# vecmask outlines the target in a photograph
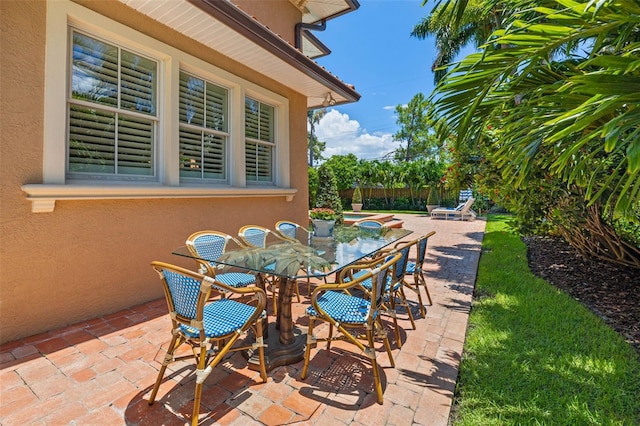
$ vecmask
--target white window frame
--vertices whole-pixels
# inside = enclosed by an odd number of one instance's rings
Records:
[[[32,204],[32,212],[53,212],[57,200],[172,198],[282,197],[291,202],[298,190],[290,187],[289,146],[289,102],[286,98],[150,37],[68,0],[60,0],[47,7],[44,104],[43,184],[28,184],[21,186]],[[139,51],[159,61],[158,78],[158,116],[159,120],[156,150],[157,181],[151,182],[76,180],[66,179],[67,145],[67,112],[66,103],[69,80],[68,60],[70,46],[67,39],[71,27],[134,50]],[[221,185],[181,183],[179,173],[179,147],[178,140],[179,122],[178,109],[180,69],[203,77],[212,82],[229,88],[230,109],[228,162],[229,166],[229,183]],[[263,101],[276,107],[276,128],[278,139],[275,155],[274,185],[247,185],[244,164],[244,99],[246,95]]]
[[[225,158],[223,159],[224,165],[225,177],[220,179],[214,178],[210,178],[180,177],[181,182],[202,184],[219,183],[228,183],[230,170],[231,170],[229,158],[230,144],[231,112],[231,99],[232,89],[210,79],[205,77],[200,73],[188,71],[182,66],[180,71],[196,78],[203,80],[204,84],[212,84],[224,89],[227,91],[227,117],[225,118],[227,126],[227,131],[223,131],[212,129],[197,125],[191,125],[187,123],[179,122],[179,126],[186,129],[222,137],[224,138],[224,146]],[[206,103],[203,110],[206,116]]]
[[[244,135],[244,125],[243,128],[243,140],[245,143],[249,140],[259,145],[271,146],[273,150],[271,169],[273,180],[271,181],[248,181],[247,185],[274,185],[275,178],[277,171],[278,163],[277,158],[279,139],[279,131],[278,118],[280,115],[279,107],[271,103],[259,94],[252,94],[247,92],[244,100],[243,101],[243,121],[245,117],[244,101],[248,98],[255,100],[263,104],[270,106],[274,109],[274,133],[272,142],[263,141],[259,139],[250,138]],[[246,150],[243,154],[243,157],[246,161]],[[246,178],[246,172],[245,174],[245,180]]]
[[[139,175],[122,173],[117,172],[120,167],[119,160],[114,159],[114,173],[80,172],[70,170],[70,135],[69,127],[72,120],[67,116],[66,141],[66,177],[68,181],[88,179],[93,181],[108,180],[118,181],[129,180],[136,182],[149,181],[157,181],[158,159],[156,152],[159,146],[158,125],[160,121],[158,105],[153,105],[156,110],[156,114],[148,114],[127,110],[120,105],[112,106],[73,98],[71,70],[73,59],[70,53],[67,58],[69,69],[66,96],[67,115],[69,113],[72,106],[84,108],[94,108],[103,112],[109,112],[121,116],[126,116],[143,119],[152,122],[153,134],[152,159],[153,163],[150,174],[143,174]],[[68,33],[69,50],[74,44],[73,33],[78,34],[115,47],[120,55],[123,50],[147,59],[156,63],[156,80],[158,80],[158,61],[139,52],[122,45],[96,37],[96,35],[79,30],[76,26],[70,26]],[[117,159],[118,153],[117,147],[122,142],[117,135],[114,141],[116,149],[114,154]],[[122,89],[118,84],[118,99],[120,99]],[[121,65],[118,61],[118,72],[121,73]],[[157,89],[160,90],[159,83],[156,82]]]

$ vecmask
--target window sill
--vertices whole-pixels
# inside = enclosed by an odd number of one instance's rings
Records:
[[[288,202],[292,201],[298,190],[293,188],[257,187],[235,188],[231,187],[223,188],[201,187],[175,187],[155,185],[76,185],[27,184],[20,187],[27,195],[27,199],[32,201],[32,213],[39,213],[54,212],[56,200],[93,200],[116,199],[151,199],[174,198],[232,198],[271,197],[285,197]]]

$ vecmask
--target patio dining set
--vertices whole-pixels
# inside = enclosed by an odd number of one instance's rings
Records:
[[[174,249],[173,254],[195,260],[196,269],[192,270],[161,262],[151,262],[162,282],[172,325],[171,338],[148,403],[154,403],[168,365],[186,359],[194,359],[196,366],[192,426],[198,423],[203,382],[228,353],[241,351],[247,360],[249,367],[259,372],[262,380],[267,382],[267,373],[276,367],[303,361],[301,379],[306,379],[313,350],[319,341],[325,341],[329,351],[333,340],[339,339],[353,344],[370,360],[377,402],[383,404],[383,391],[376,356],[376,343],[380,341],[393,367],[394,359],[382,316],[391,318],[398,348],[402,345],[397,317],[398,312],[408,315],[412,328],[416,329],[412,309],[406,296],[405,288],[416,293],[420,315],[424,318],[426,311],[421,292],[432,305],[423,269],[428,239],[436,232],[430,232],[409,241],[405,238],[412,234],[411,230],[386,228],[383,223],[368,220],[351,226],[337,227],[332,238],[317,238],[309,229],[290,221],[277,222],[273,230],[257,225],[243,226],[235,237],[219,231],[207,230],[194,233],[187,238],[185,246]],[[293,320],[291,306],[294,298],[301,303],[300,281],[306,282],[309,305],[305,312],[308,319],[307,332],[303,333]],[[314,332],[321,323],[328,324],[328,332],[319,337]],[[414,262],[409,259],[412,249],[416,254]],[[190,353],[179,350],[184,345],[190,348]]]

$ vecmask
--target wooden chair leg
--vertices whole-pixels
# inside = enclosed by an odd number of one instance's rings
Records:
[[[434,305],[433,304],[432,300],[427,284],[426,280],[422,272],[422,271],[418,274],[420,274],[420,278],[416,278],[416,280],[420,280],[421,281],[426,293],[429,303],[430,306]]]
[[[368,353],[371,361],[373,373],[375,390],[376,390],[377,400],[378,404],[383,404],[383,393],[380,375],[379,368],[376,359],[376,353],[375,349],[374,342],[373,330],[367,330],[367,339],[369,343]]]
[[[169,344],[169,346],[165,355],[165,358],[160,369],[153,389],[148,402],[151,406],[154,402],[165,372],[167,367],[172,361],[174,356],[175,350],[179,347],[182,342],[178,339],[178,335],[174,334]]]
[[[381,316],[378,316],[377,321],[379,331],[382,337],[385,348],[386,349],[389,360],[392,367],[395,367],[395,363],[393,357],[389,340],[386,331],[384,330],[384,326],[380,317]]]
[[[403,306],[405,306],[413,330],[416,330],[416,327],[413,315],[411,311],[411,308],[406,297],[406,295],[402,286],[400,286],[400,288],[398,292],[400,294],[400,298]]]
[[[198,363],[196,372],[196,376],[195,393],[193,410],[191,426],[197,426],[199,418],[199,410],[201,399],[202,385],[206,376],[200,376],[201,372],[203,372],[206,366],[206,359],[207,347],[200,347],[200,353],[198,359]]]
[[[408,283],[403,283],[405,284],[412,290],[417,294],[419,305],[420,311],[422,318],[426,318],[426,310],[424,306],[423,299],[421,294],[420,287],[419,283],[414,283],[413,285]]]
[[[309,317],[309,323],[307,335],[307,339],[305,352],[303,368],[301,374],[301,379],[305,379],[307,376],[308,368],[310,360],[311,347],[314,345],[315,341],[313,335],[314,317]]]
[[[263,321],[261,318],[256,321],[255,329],[256,341],[258,345],[258,350],[260,366],[260,376],[265,383],[267,380],[266,365],[264,351],[263,326]]]
[[[297,280],[295,282],[295,290],[298,304],[299,303],[301,302],[300,296],[299,285],[299,284]]]
[[[396,342],[399,349],[402,348],[402,343],[400,334],[399,330],[399,326],[397,320],[396,310],[394,297],[390,296],[389,299],[389,309],[387,309],[387,313],[392,317],[393,325],[394,323],[394,329],[396,337]]]
[[[327,350],[330,351],[332,339],[333,339],[333,335],[334,327],[333,323],[329,323],[329,330],[327,342]]]

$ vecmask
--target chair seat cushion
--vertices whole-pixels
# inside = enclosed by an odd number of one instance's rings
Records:
[[[217,274],[216,275],[215,279],[231,287],[236,288],[240,288],[245,287],[256,282],[255,276],[251,274],[238,272],[230,272]]]
[[[410,261],[407,263],[406,272],[408,274],[413,274],[416,270],[416,263],[414,262]]]
[[[247,322],[256,309],[255,307],[238,302],[232,299],[225,298],[214,301],[208,304],[204,307],[203,316],[204,327],[206,336],[216,338],[230,334],[239,329]],[[186,335],[193,338],[199,338],[199,331],[195,328],[183,325],[180,325],[181,331]]]
[[[318,306],[323,310],[332,318],[341,323],[356,324],[363,324],[367,321],[367,317],[370,306],[370,301],[357,297],[348,295],[342,292],[332,291],[327,291],[319,296],[317,299]],[[320,316],[312,306],[307,309],[307,314],[311,316]]]

